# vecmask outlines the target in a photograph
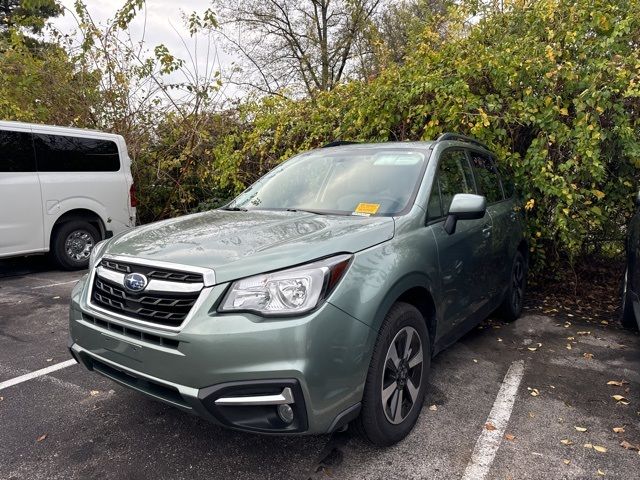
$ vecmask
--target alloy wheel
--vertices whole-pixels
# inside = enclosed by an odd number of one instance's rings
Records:
[[[524,280],[525,276],[524,269],[525,268],[522,260],[519,255],[514,266],[512,276],[512,307],[514,312],[519,312],[521,308],[523,300],[524,294]]]
[[[77,230],[70,233],[65,240],[65,252],[69,258],[77,262],[86,261],[89,257],[94,244],[94,239],[88,231],[84,230]]]
[[[384,364],[381,392],[381,396],[384,413],[388,421],[394,424],[402,423],[412,410],[418,398],[422,380],[423,354],[422,342],[418,333],[414,328],[409,326],[401,329],[395,336],[389,347]]]

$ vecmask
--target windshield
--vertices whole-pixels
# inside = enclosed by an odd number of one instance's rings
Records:
[[[248,188],[226,207],[230,209],[295,210],[308,210],[319,213],[346,215],[366,215],[389,216],[399,214],[407,207],[421,179],[426,160],[426,154],[418,149],[358,146],[317,150],[297,156],[277,167]]]

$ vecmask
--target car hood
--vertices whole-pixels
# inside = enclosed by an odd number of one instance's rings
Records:
[[[126,232],[112,239],[105,248],[104,254],[130,256],[143,259],[156,260],[191,266],[211,268],[215,271],[217,284],[259,273],[276,270],[300,264],[333,254],[345,252],[354,253],[390,239],[394,236],[394,220],[389,217],[369,217],[322,215],[300,212],[272,211],[254,211],[242,212],[215,210],[149,224]]]

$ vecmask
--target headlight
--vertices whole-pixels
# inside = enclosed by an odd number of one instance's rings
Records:
[[[91,251],[89,259],[89,268],[94,268],[101,258],[104,248],[108,240],[102,240],[94,245]]]
[[[352,255],[343,254],[291,269],[249,277],[234,282],[225,297],[219,309],[220,312],[241,311],[250,311],[266,316],[274,316],[295,315],[307,312],[315,308],[323,299],[327,297],[343,275],[351,261]]]

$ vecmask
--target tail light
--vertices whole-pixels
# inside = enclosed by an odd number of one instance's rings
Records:
[[[138,203],[137,195],[135,186],[135,182],[131,184],[129,195],[130,197],[130,206],[134,208],[137,207]]]

